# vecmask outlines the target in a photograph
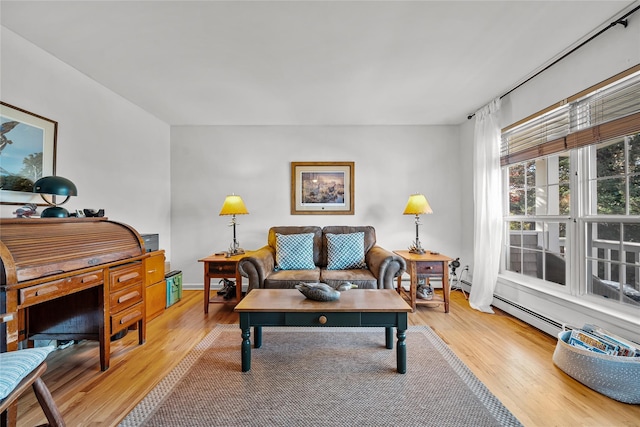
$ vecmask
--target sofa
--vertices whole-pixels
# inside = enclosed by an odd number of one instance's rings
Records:
[[[322,282],[335,288],[348,281],[362,289],[392,289],[396,278],[404,273],[406,266],[405,261],[394,253],[376,245],[376,236],[374,226],[327,226],[323,228],[316,226],[279,226],[270,228],[266,245],[256,251],[250,253],[239,261],[238,270],[242,276],[248,278],[248,291],[257,288],[272,288],[289,289],[301,282],[313,283]]]

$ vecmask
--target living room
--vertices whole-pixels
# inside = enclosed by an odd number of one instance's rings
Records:
[[[185,288],[201,287],[201,267],[197,260],[211,253],[226,250],[231,240],[228,218],[217,216],[225,196],[234,193],[242,195],[250,214],[239,218],[238,235],[242,248],[256,249],[264,244],[269,226],[291,224],[335,225],[344,223],[374,225],[381,245],[391,249],[405,249],[413,239],[413,218],[401,214],[410,193],[425,193],[435,213],[422,217],[421,234],[425,247],[462,260],[473,276],[473,172],[472,151],[474,122],[465,116],[508,89],[580,38],[547,48],[545,60],[529,66],[508,65],[521,70],[475,106],[463,106],[466,112],[448,124],[435,124],[427,115],[422,125],[414,118],[393,117],[379,121],[356,110],[351,117],[336,117],[332,111],[316,111],[314,105],[321,101],[337,105],[346,102],[342,99],[306,101],[295,98],[297,111],[286,111],[286,105],[278,106],[280,118],[253,119],[258,112],[246,113],[247,119],[236,123],[220,108],[221,120],[182,117],[173,124],[163,121],[47,52],[10,29],[21,18],[10,13],[20,2],[3,2],[2,53],[2,101],[58,122],[56,173],[74,181],[80,194],[68,203],[69,209],[104,208],[108,218],[126,223],[143,233],[157,233],[172,267],[183,271]],[[638,28],[631,19],[628,28],[614,27],[502,99],[502,122],[506,125],[541,110],[554,103],[638,64]],[[355,216],[290,216],[290,163],[296,161],[353,161],[355,165]],[[581,323],[583,313],[567,318],[566,305],[549,303],[550,296],[524,290],[513,283],[499,282],[496,292],[523,306],[563,323]],[[606,11],[598,11],[604,2],[590,2],[592,24],[582,23],[593,31],[632,2],[607,2]],[[489,69],[473,68],[478,77],[470,84],[475,94]],[[2,206],[1,216],[9,218],[16,207]],[[638,331],[636,323],[623,327],[628,332]],[[436,115],[443,109],[438,106],[428,108]],[[432,82],[419,90],[436,90]],[[372,93],[370,103],[383,94]],[[268,99],[275,103],[278,96],[272,93]],[[296,114],[301,116],[302,124],[296,124]],[[429,60],[418,63],[428,68]]]
[[[637,2],[585,2],[581,25],[561,34],[566,41],[544,47],[528,46],[534,54],[517,45],[509,50],[520,54],[499,62],[502,68],[512,68],[507,80],[484,89],[493,69],[484,63],[501,59],[474,56],[474,33],[464,34],[464,24],[450,23],[448,39],[462,31],[466,55],[477,61],[477,67],[467,67],[467,87],[478,102],[461,106],[464,113],[435,122],[429,115],[448,111],[448,103],[466,100],[454,89],[455,98],[432,105],[431,94],[448,75],[442,62],[423,60],[418,64],[426,71],[437,62],[439,71],[428,83],[407,80],[405,92],[389,95],[381,85],[360,94],[371,104],[391,103],[397,113],[403,106],[394,97],[419,95],[428,106],[422,118],[379,118],[354,108],[350,115],[337,117],[333,110],[319,110],[320,103],[336,106],[352,102],[349,97],[330,93],[319,78],[325,68],[301,81],[321,86],[311,93],[326,92],[325,99],[314,99],[302,91],[290,106],[277,94],[251,84],[223,98],[237,103],[218,106],[219,117],[181,116],[172,121],[164,120],[119,93],[120,87],[109,87],[109,80],[98,81],[72,63],[56,57],[54,40],[46,41],[32,28],[23,36],[17,24],[36,14],[48,17],[46,2],[21,7],[20,2],[2,1],[1,72],[2,101],[58,122],[56,173],[75,182],[79,194],[66,205],[69,209],[102,208],[110,219],[129,224],[141,233],[157,233],[171,268],[183,270],[185,289],[202,289],[202,266],[197,259],[228,248],[232,238],[228,217],[218,215],[226,194],[241,194],[250,214],[238,217],[238,237],[243,249],[256,249],[264,245],[269,227],[276,225],[373,225],[381,247],[404,250],[415,239],[413,217],[401,214],[410,193],[425,193],[434,213],[423,216],[420,231],[424,247],[457,258],[474,270],[473,121],[466,118],[494,98],[501,96],[544,65]],[[511,124],[640,63],[640,27],[636,13],[625,27],[614,27],[502,99],[502,126]],[[355,165],[355,215],[290,215],[290,162],[352,161]],[[563,298],[502,280],[494,293],[532,311],[563,323],[580,324],[590,319],[583,309],[563,303]],[[639,318],[604,307],[588,307],[604,327],[613,327],[638,342]],[[182,61],[175,46],[167,46],[166,61]],[[508,25],[515,32],[530,18],[525,14]],[[194,94],[194,110],[214,100]],[[0,216],[11,217],[17,206],[1,205]],[[250,65],[267,73],[269,57]],[[114,77],[120,72],[117,56],[109,67]],[[365,69],[362,75],[351,76],[353,84],[368,77]],[[41,25],[45,34],[49,25],[65,25],[63,20]],[[246,116],[243,121],[234,121],[239,111]],[[532,64],[529,58],[537,55],[542,59]],[[157,86],[158,96],[168,88]],[[265,98],[272,104],[261,110]],[[117,37],[112,43],[127,43]],[[404,10],[402,17],[414,15]],[[529,319],[538,329],[545,328]]]

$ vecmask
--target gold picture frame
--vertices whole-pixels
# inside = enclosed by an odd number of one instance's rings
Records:
[[[354,215],[354,162],[291,162],[291,215]]]
[[[57,131],[57,122],[6,103],[0,101],[0,124],[1,128],[0,139],[0,204],[9,205],[22,205],[30,203],[43,205],[40,195],[33,193],[33,183],[41,177],[55,175]]]

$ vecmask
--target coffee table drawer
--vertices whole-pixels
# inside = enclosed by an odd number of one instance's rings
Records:
[[[300,313],[290,312],[285,314],[285,326],[361,326],[361,318],[360,313],[336,312],[323,313],[321,312],[314,312]]]

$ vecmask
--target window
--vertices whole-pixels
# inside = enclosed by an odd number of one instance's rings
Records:
[[[640,221],[638,217],[640,213],[640,133],[594,146],[589,148],[590,163],[594,165],[589,176],[589,193],[592,197],[589,201],[588,217],[584,219],[586,242],[586,261],[587,293],[634,306],[640,306]]]
[[[525,285],[535,279],[538,284],[582,298],[589,298],[614,307],[640,307],[640,66],[636,68],[548,109],[544,112],[502,131],[502,154],[504,193],[507,201],[504,205],[503,273],[519,275]]]
[[[570,210],[569,156],[564,154],[549,156],[512,165],[505,167],[508,183],[509,210],[505,220],[508,237],[507,241],[505,268],[509,271],[564,285],[566,281],[565,257],[567,250],[565,243]]]

